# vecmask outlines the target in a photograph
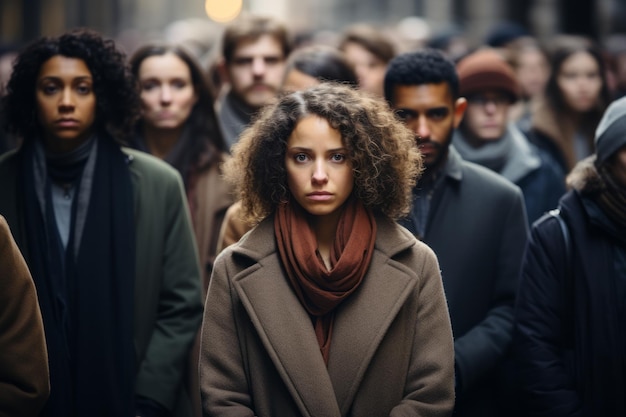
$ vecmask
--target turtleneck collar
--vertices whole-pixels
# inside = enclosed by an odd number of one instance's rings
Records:
[[[59,153],[54,153],[44,150],[48,174],[53,181],[59,183],[69,183],[73,182],[80,176],[89,156],[95,140],[95,134],[84,143],[79,146],[75,149],[69,152]]]

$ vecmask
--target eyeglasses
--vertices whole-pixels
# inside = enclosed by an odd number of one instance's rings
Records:
[[[507,104],[511,104],[511,99],[505,95],[494,95],[490,96],[478,95],[475,95],[468,97],[468,104],[479,107],[484,107],[488,105],[488,104],[492,104],[497,107],[501,107]]]

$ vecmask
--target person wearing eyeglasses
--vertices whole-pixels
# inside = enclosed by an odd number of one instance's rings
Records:
[[[466,98],[468,103],[464,117],[453,137],[453,145],[464,159],[484,166],[498,173],[520,187],[524,196],[529,224],[557,206],[559,199],[565,192],[564,174],[554,159],[545,151],[541,150],[529,142],[525,135],[508,119],[509,109],[518,99],[520,88],[512,67],[493,49],[481,49],[463,58],[457,65],[459,80],[460,94]]]

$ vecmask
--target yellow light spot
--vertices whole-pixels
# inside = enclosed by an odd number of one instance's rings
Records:
[[[217,22],[227,22],[236,18],[241,12],[243,4],[243,0],[206,0],[205,5],[205,9],[208,17]]]

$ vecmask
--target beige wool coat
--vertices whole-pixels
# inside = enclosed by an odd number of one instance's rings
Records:
[[[454,358],[452,332],[437,259],[431,250],[394,222],[385,218],[377,218],[377,237],[371,264],[359,288],[336,309],[328,367],[324,364],[310,319],[284,276],[274,237],[273,222],[271,216],[218,256],[209,288],[203,324],[200,369],[202,403],[205,416],[306,416],[327,417],[350,416],[450,416],[454,405]]]

